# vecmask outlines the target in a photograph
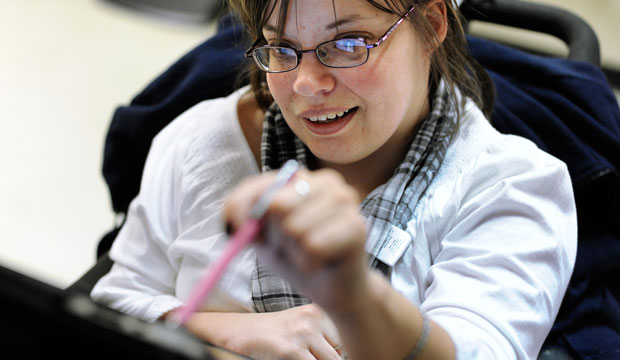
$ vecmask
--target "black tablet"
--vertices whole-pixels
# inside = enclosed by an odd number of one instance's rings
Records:
[[[61,358],[116,359],[120,358],[175,359],[198,359],[227,360],[248,359],[226,350],[207,345],[182,328],[173,329],[162,322],[148,323],[102,306],[94,302],[86,295],[60,289],[7,268],[0,266],[0,309],[4,314],[0,323],[0,343],[4,345],[2,350],[4,354],[13,354],[19,358],[40,358],[57,355]]]

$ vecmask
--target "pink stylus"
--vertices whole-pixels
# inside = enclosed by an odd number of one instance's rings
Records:
[[[296,160],[288,160],[279,171],[274,181],[261,196],[251,210],[250,217],[233,235],[230,240],[222,255],[208,270],[195,286],[192,291],[185,306],[173,312],[168,321],[175,326],[179,326],[185,323],[188,319],[199,307],[208,296],[217,284],[229,264],[236,255],[251,242],[259,232],[262,226],[262,218],[270,204],[275,193],[287,184],[300,167]]]

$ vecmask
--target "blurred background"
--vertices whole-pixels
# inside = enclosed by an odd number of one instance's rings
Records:
[[[103,234],[113,227],[115,220],[101,169],[104,140],[114,108],[126,103],[152,80],[176,60],[215,32],[215,24],[212,18],[219,5],[217,0],[0,0],[0,174],[0,264],[61,288],[68,286],[95,263],[96,245]],[[601,46],[603,66],[617,83],[620,70],[620,27],[616,21],[620,13],[620,0],[535,0],[569,9],[585,18],[597,33]],[[539,51],[560,55],[566,53],[566,47],[558,40],[551,37],[502,27],[475,23],[471,32]]]

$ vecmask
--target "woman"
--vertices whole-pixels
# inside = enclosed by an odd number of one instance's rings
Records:
[[[478,67],[464,55],[464,37],[451,1],[296,0],[290,1],[230,0],[256,41],[250,52],[262,73],[254,73],[252,90],[257,102],[247,96],[228,98],[227,104],[238,102],[239,123],[247,142],[257,155],[256,128],[265,114],[260,157],[265,171],[278,168],[287,158],[296,158],[308,167],[275,197],[264,220],[269,224],[260,238],[256,262],[252,248],[242,254],[220,286],[220,290],[190,321],[187,328],[208,341],[257,358],[334,359],[345,350],[353,359],[448,358],[535,358],[554,319],[573,268],[576,248],[576,220],[570,181],[564,164],[541,151],[524,139],[499,134],[491,127],[480,109],[489,110],[491,101],[481,93]],[[129,228],[112,253],[117,268],[95,288],[93,296],[123,310],[144,308],[152,316],[180,307],[199,274],[197,269],[217,256],[219,249],[211,231],[221,196],[245,173],[233,170],[219,192],[202,188],[204,177],[190,178],[186,174],[212,165],[201,156],[205,149],[181,143],[182,150],[169,152],[167,146],[155,146],[150,160],[182,153],[159,172],[147,172]],[[223,217],[232,231],[247,217],[248,210],[273,179],[273,172],[244,180],[226,200]],[[135,262],[142,251],[157,248],[158,259],[147,267]],[[161,135],[171,143],[191,133],[194,143],[199,128],[176,124],[185,130],[182,136]],[[156,183],[173,172],[178,173],[172,182]],[[160,196],[171,201],[159,204],[155,199]],[[238,157],[219,164],[237,164]],[[143,238],[141,245],[128,238]]]

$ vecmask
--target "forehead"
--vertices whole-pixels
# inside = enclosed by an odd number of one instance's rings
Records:
[[[389,17],[388,14],[378,9],[365,0],[271,0],[269,3],[269,9],[273,9],[269,17],[263,26],[263,30],[277,32],[281,20],[285,21],[284,28],[281,30],[285,33],[293,29],[297,32],[312,28],[319,26],[328,30],[336,29],[340,26],[351,24],[358,24],[370,21],[380,22],[383,17]],[[286,18],[280,19],[283,11],[286,11]],[[276,2],[274,9],[274,1]]]

